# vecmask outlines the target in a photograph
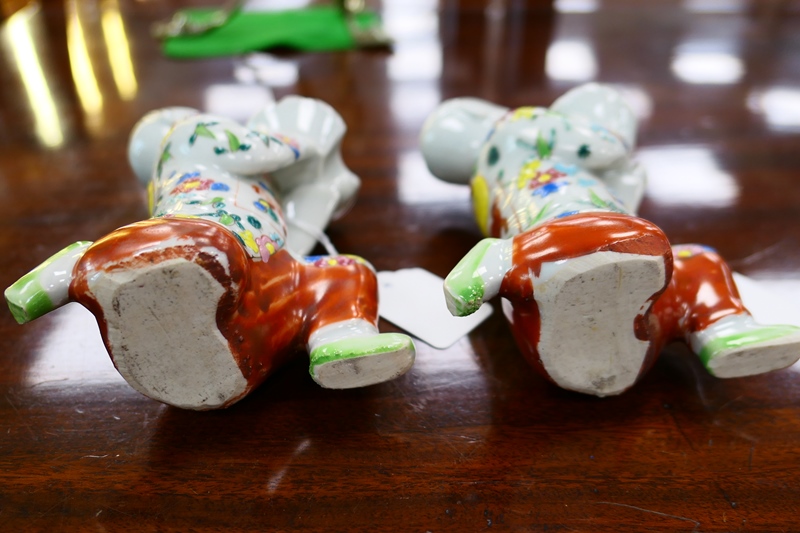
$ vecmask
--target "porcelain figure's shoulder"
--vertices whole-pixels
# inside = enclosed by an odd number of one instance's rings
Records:
[[[628,157],[629,148],[621,137],[602,126],[588,121],[581,117],[575,117],[545,108],[537,107],[521,107],[509,112],[500,119],[489,133],[483,147],[487,154],[493,158],[500,158],[508,154],[520,154],[516,158],[522,157],[526,160],[533,156],[543,159],[551,159],[562,163],[577,165],[589,171],[604,169]]]
[[[485,234],[506,237],[520,233],[545,222],[574,214],[588,212],[610,212],[629,213],[627,209],[592,169],[607,167],[626,158],[627,151],[622,140],[606,129],[546,108],[523,107],[508,112],[496,122],[481,149],[472,182],[475,215]]]

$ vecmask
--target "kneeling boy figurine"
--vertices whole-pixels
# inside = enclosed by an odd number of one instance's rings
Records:
[[[800,329],[792,326],[763,326],[756,323],[742,304],[728,266],[712,249],[698,245],[671,246],[663,232],[654,224],[635,216],[645,186],[645,172],[630,156],[636,137],[636,117],[617,92],[606,86],[591,84],[576,88],[558,99],[550,108],[524,107],[512,111],[474,98],[445,101],[427,120],[420,138],[423,154],[433,175],[454,183],[471,183],[475,216],[486,238],[473,248],[445,278],[445,295],[450,312],[465,316],[496,295],[503,296],[503,307],[519,347],[532,366],[562,388],[602,396],[618,394],[628,389],[651,367],[666,342],[683,338],[715,377],[729,378],[752,375],[787,367],[800,358]]]
[[[312,379],[325,388],[347,388],[371,385],[400,376],[412,366],[415,352],[411,339],[401,334],[379,334],[377,327],[377,280],[369,263],[356,256],[305,257],[330,219],[350,206],[360,182],[343,164],[338,150],[346,126],[331,106],[316,100],[290,97],[256,115],[247,126],[186,108],[166,108],[149,114],[138,123],[129,142],[129,157],[140,181],[147,182],[152,219],[118,229],[94,243],[80,242],[64,249],[6,290],[5,296],[15,318],[22,324],[74,300],[94,313],[115,366],[130,385],[147,396],[178,407],[202,410],[229,406],[250,392],[302,347],[310,353]]]

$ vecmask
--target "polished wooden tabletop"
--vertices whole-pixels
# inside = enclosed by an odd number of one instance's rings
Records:
[[[92,316],[75,303],[22,327],[0,312],[0,531],[610,531],[800,531],[800,366],[749,379],[716,380],[681,346],[670,347],[640,384],[620,396],[602,399],[559,390],[535,373],[522,358],[495,302],[495,315],[453,346],[441,351],[417,340],[417,364],[404,378],[360,390],[328,391],[313,384],[302,358],[277,373],[255,393],[227,410],[199,413],[171,408],[139,395],[114,371]],[[792,2],[560,0],[552,10],[516,1],[479,2],[386,0],[378,6],[396,43],[393,49],[175,61],[164,58],[148,29],[179,6],[174,2],[99,0],[44,3],[5,2],[0,38],[0,286],[5,287],[55,251],[77,240],[95,240],[115,228],[147,217],[142,191],[126,161],[126,141],[133,123],[149,109],[184,104],[242,120],[274,96],[298,94],[325,99],[342,114],[350,128],[343,145],[345,162],[364,180],[359,199],[348,215],[330,225],[328,234],[339,250],[364,256],[380,270],[419,266],[443,277],[480,237],[465,188],[435,181],[416,148],[421,122],[441,99],[472,94],[508,105],[546,104],[581,81],[598,80],[619,85],[642,119],[639,155],[651,175],[641,214],[661,226],[673,242],[701,242],[717,248],[735,268],[800,306],[800,13]]]

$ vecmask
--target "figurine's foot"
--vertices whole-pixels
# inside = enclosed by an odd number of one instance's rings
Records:
[[[190,238],[167,239],[161,248],[146,251],[122,262],[113,261],[94,271],[87,279],[88,289],[102,312],[101,326],[105,329],[106,343],[116,368],[131,386],[148,397],[181,408],[203,410],[228,406],[248,392],[248,385],[229,343],[220,330],[218,310],[235,308],[242,290],[244,252],[231,234],[230,246],[214,247],[226,239],[218,239],[216,243]],[[219,232],[229,233],[220,227]]]
[[[449,311],[455,316],[467,316],[477,311],[483,303],[497,295],[504,277],[511,267],[513,245],[511,240],[488,238],[482,240],[467,253],[448,275],[444,283],[444,290],[446,302]]]
[[[72,273],[75,266],[91,243],[86,241],[80,241],[72,244],[55,254],[9,287],[4,293],[9,309],[17,322],[23,324],[41,316],[69,302],[69,287],[72,280]]]
[[[346,338],[323,344],[311,351],[310,375],[322,387],[334,389],[346,389],[367,386],[387,381],[402,375],[410,369],[415,360],[415,348],[410,338],[406,335],[394,333],[384,333],[370,336]]]
[[[800,328],[792,326],[763,326],[756,324],[749,315],[733,315],[720,320],[701,332],[690,335],[690,344],[710,373],[718,378],[734,378],[755,375],[785,368],[800,360]]]
[[[599,396],[619,394],[634,384],[643,365],[650,343],[636,337],[635,325],[649,309],[655,298],[667,285],[665,257],[611,252],[597,252],[581,257],[543,264],[539,276],[534,279],[534,295],[540,314],[540,330],[537,348],[541,365],[552,380],[563,388]]]

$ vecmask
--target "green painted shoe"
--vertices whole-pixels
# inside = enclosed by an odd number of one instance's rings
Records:
[[[29,322],[69,302],[69,288],[73,269],[91,243],[86,241],[79,241],[66,247],[48,259],[5,290],[4,295],[9,308],[16,321],[21,324]]]
[[[444,285],[445,296],[448,309],[454,316],[467,316],[478,310],[483,303],[495,296],[498,292],[504,276],[511,267],[511,260],[512,244],[511,240],[488,238],[482,240],[466,254],[446,277]]]
[[[387,333],[361,337],[347,338],[325,344],[314,349],[310,355],[310,373],[315,382],[324,388],[343,389],[362,387],[384,382],[400,376],[409,370],[414,363],[415,355],[414,344],[408,336],[396,333]]]
[[[709,330],[716,329],[716,333],[708,330],[692,336],[690,343],[708,371],[713,375],[720,378],[732,378],[756,375],[785,368],[800,360],[800,327],[780,325],[774,326],[759,326],[748,315],[742,316],[737,315],[725,318],[712,325]]]

